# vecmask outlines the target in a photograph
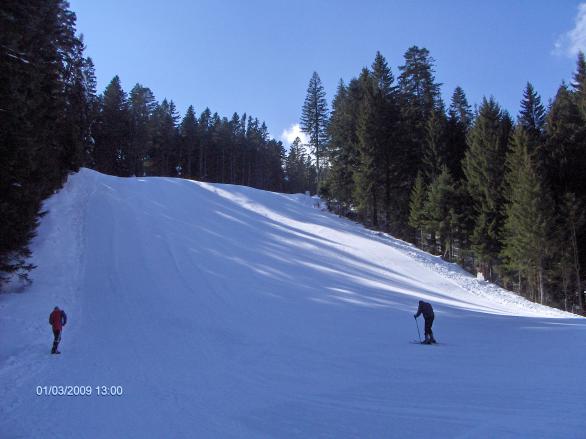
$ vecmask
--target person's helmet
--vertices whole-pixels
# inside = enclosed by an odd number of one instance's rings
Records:
[[[55,305],[54,310],[59,310],[59,308],[60,307],[56,306]]]
[[[422,300],[419,300],[419,303],[420,305],[424,303]]]

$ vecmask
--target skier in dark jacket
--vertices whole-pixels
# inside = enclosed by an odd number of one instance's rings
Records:
[[[67,317],[66,313],[62,310],[61,311],[56,305],[49,317],[49,322],[52,326],[54,336],[54,340],[53,345],[51,352],[53,354],[61,354],[57,349],[59,343],[61,339],[61,333],[63,326],[65,326],[67,322]]]
[[[434,312],[432,306],[428,303],[423,301],[419,301],[419,306],[417,312],[414,316],[416,318],[423,314],[424,319],[425,323],[425,341],[422,343],[426,344],[437,343],[433,336],[432,328],[434,317]]]

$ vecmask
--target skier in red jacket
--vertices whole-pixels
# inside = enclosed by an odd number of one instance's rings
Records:
[[[51,352],[53,354],[61,354],[57,349],[59,343],[61,339],[61,332],[63,327],[67,322],[67,318],[66,314],[62,309],[61,311],[56,305],[49,317],[49,322],[52,326],[54,336],[54,340],[53,345]]]

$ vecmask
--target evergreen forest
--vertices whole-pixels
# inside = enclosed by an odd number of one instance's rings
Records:
[[[585,313],[586,221],[586,59],[580,52],[570,83],[562,83],[551,102],[544,102],[529,81],[519,93],[520,114],[510,115],[490,94],[473,107],[462,88],[456,87],[448,103],[443,101],[441,85],[435,78],[435,62],[427,48],[409,47],[394,73],[381,52],[350,81],[340,81],[330,105],[318,73],[312,73],[299,120],[308,140],[305,145],[299,138],[289,147],[270,137],[266,123],[253,115],[235,112],[230,116],[219,115],[200,102],[179,114],[172,99],[157,100],[154,90],[138,83],[125,92],[117,75],[102,92],[98,92],[94,64],[86,54],[83,36],[76,34],[76,17],[65,0],[3,1],[0,10],[0,286],[15,274],[27,281],[31,266],[29,245],[41,217],[43,200],[60,189],[69,175],[84,166],[113,176],[165,176],[241,185],[272,191],[318,193],[335,213],[407,241],[536,302],[578,313]]]

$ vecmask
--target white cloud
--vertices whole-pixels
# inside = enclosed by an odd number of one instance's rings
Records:
[[[578,12],[575,20],[575,24],[574,28],[560,36],[554,44],[554,53],[558,55],[565,55],[571,57],[575,57],[578,53],[580,51],[586,52],[586,3],[580,3],[578,7]]]
[[[292,144],[294,140],[298,137],[300,138],[302,143],[305,144],[309,142],[307,135],[301,131],[300,125],[297,123],[292,125],[288,128],[283,130],[281,135],[281,139],[285,144],[290,145]]]

